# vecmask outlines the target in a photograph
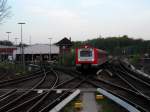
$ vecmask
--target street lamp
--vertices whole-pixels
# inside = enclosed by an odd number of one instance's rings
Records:
[[[23,42],[22,29],[22,25],[26,23],[23,22],[19,22],[21,23],[17,23],[21,25],[21,47],[20,45],[21,53],[21,61],[23,65],[23,69],[25,70],[25,65],[24,52]]]
[[[52,38],[48,38],[50,42],[50,48],[49,57],[49,61],[51,61],[51,42]]]
[[[15,40],[15,44],[17,47],[17,40],[20,38],[14,38]]]
[[[8,59],[8,55],[10,54],[8,53],[7,46],[9,46],[6,44],[6,59]],[[9,41],[9,35],[11,32],[6,32],[8,34],[8,41]],[[8,43],[6,42],[6,43]]]
[[[9,34],[12,32],[6,32],[8,35],[8,42],[9,40]]]

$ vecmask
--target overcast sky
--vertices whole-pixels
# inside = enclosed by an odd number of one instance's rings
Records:
[[[29,43],[29,36],[32,40],[32,43],[49,43],[48,38],[53,38],[51,42],[56,42],[65,37],[72,37],[72,40],[83,40],[95,38],[102,34],[102,37],[113,36],[129,35],[131,37],[137,38],[150,39],[150,0],[8,0],[11,7],[12,17],[5,21],[0,27],[0,39],[7,39],[6,31],[10,31],[13,33],[9,36],[13,42],[15,37],[20,38],[20,26],[16,23],[20,22],[24,22],[27,24],[23,26],[23,37],[24,42]]]

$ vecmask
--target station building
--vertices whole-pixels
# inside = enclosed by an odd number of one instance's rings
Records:
[[[58,46],[59,46],[60,52],[60,54],[66,53],[71,51],[71,48],[73,44],[72,45],[71,38],[69,39],[65,37],[64,38],[55,44]]]
[[[59,52],[59,47],[55,45],[51,45],[51,46],[47,44],[37,44],[33,45],[29,45],[31,46],[24,47],[24,57],[26,62],[30,62],[43,61],[48,61],[51,57],[51,60],[57,60],[58,56],[60,51]],[[19,47],[18,49],[14,51],[13,56],[16,61],[21,61],[21,54],[22,56],[21,50]]]
[[[71,38],[69,39],[65,37],[56,43],[51,45],[51,46],[48,44],[36,44],[28,46],[24,46],[24,54],[25,62],[30,62],[45,61],[49,61],[49,59],[53,60],[57,60],[59,59],[63,60],[64,53],[65,54],[67,54],[71,52],[72,42],[71,43]],[[8,46],[0,45],[0,60],[9,60],[9,56],[10,57],[17,62],[21,62],[22,54],[20,47],[12,46]]]
[[[67,64],[68,62],[69,61],[65,59],[66,56],[70,56],[71,54],[71,49],[72,45],[71,38],[69,39],[65,37],[64,38],[55,44],[57,45],[58,47],[59,45],[60,53],[59,57],[61,64]]]

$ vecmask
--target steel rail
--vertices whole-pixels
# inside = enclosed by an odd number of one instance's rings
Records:
[[[54,102],[52,102],[44,108],[38,112],[46,112],[50,110],[50,108],[51,110],[53,106],[54,107],[57,103],[61,101],[65,98],[70,94],[72,90],[78,87],[84,82],[85,82],[88,77],[82,80],[78,83],[75,85],[70,89],[66,91],[56,99],[54,100],[52,101]]]
[[[0,80],[4,79],[7,75],[9,73],[5,72],[7,73],[3,73],[0,78]]]
[[[26,101],[8,110],[7,112],[18,112],[22,110],[25,110],[25,105],[26,107],[35,103],[39,100],[40,100],[41,97],[45,94],[47,93],[41,93],[43,94],[39,94],[34,97],[33,98]]]
[[[112,69],[114,73],[127,84],[140,94],[142,96],[148,99],[149,101],[150,99],[150,97],[149,96],[144,94],[142,90],[141,90],[136,86],[134,86],[136,85],[132,83],[136,83],[138,86],[141,82],[142,84],[141,85],[142,87],[144,83],[144,85],[149,87],[147,87],[148,91],[150,88],[148,84],[146,83],[145,83],[139,79],[140,80],[136,80],[139,78],[136,78],[132,75],[126,71],[124,70],[123,69],[120,64],[119,62],[119,65],[116,66],[110,65],[112,66],[111,69],[111,71]],[[131,79],[132,81],[133,82],[130,81]]]
[[[147,98],[145,95],[134,86],[123,76],[122,77],[122,73],[120,73],[122,71],[117,70],[117,68],[114,69],[113,67],[113,70],[120,79],[121,79],[127,84],[140,94],[142,96],[146,98]],[[118,73],[119,72],[119,75]]]
[[[4,94],[0,96],[0,100],[2,98],[4,98],[9,95],[17,91],[17,89],[13,89]]]
[[[46,77],[45,69],[44,71],[43,69],[44,75],[41,80],[41,81],[36,84],[29,90],[24,93],[20,96],[11,101],[5,105],[1,107],[0,108],[0,112],[2,112],[6,111],[10,109],[10,107],[13,107],[17,101],[21,100],[23,98],[31,93],[33,89],[34,89],[43,83]]]
[[[150,99],[150,97],[146,95],[140,90],[136,87],[134,87],[136,86],[132,84],[134,81],[134,84],[136,79],[134,78],[125,71],[124,71],[120,68],[120,64],[118,68],[118,65],[116,66],[112,64],[108,66],[112,66],[111,69],[113,73],[117,75],[121,80],[122,78],[123,83],[124,82],[132,88],[142,96],[148,99],[149,101]],[[132,78],[133,82],[132,83],[127,80],[127,76],[130,76],[128,77]],[[148,86],[147,84],[146,86]],[[144,82],[144,84],[145,84],[145,83]],[[143,85],[143,84],[142,83],[142,85]]]
[[[125,70],[125,68],[120,64],[119,66],[121,70],[122,68],[122,71],[126,72],[128,75],[129,76],[134,79],[141,83],[142,83],[150,87],[150,83],[148,83],[141,79],[128,72],[129,71]]]
[[[137,88],[139,87],[136,86],[134,86],[136,85],[132,83],[135,83],[139,86],[139,82],[138,85],[137,82],[133,79],[131,80],[135,82],[133,82],[129,81],[129,78],[127,78],[127,73],[126,73],[122,71],[118,71],[120,70],[117,71],[121,73],[118,75],[118,76],[129,85],[133,88],[142,96],[148,99],[149,100],[150,100],[150,96],[146,95],[145,96],[145,92],[144,94],[143,91]],[[149,89],[147,88],[149,91],[150,87],[149,86]],[[143,86],[143,85],[144,84],[140,85]],[[122,75],[123,74],[125,75]]]
[[[119,60],[120,65],[129,73],[134,75],[136,77],[144,82],[149,83],[150,85],[150,79],[146,77],[145,77],[139,73],[134,70],[133,70],[125,65],[123,61]]]
[[[123,100],[128,101],[130,103],[141,110],[145,112],[149,112],[149,107],[144,105],[144,106],[141,106],[140,102],[138,102],[140,100],[141,101],[141,98],[139,98],[137,102],[136,103],[133,100],[134,99],[135,95],[137,96],[137,98],[140,97],[138,94],[135,94],[133,92],[130,91],[122,90],[118,93],[118,88],[113,87],[113,90],[112,87],[110,88],[102,86],[103,86],[97,83],[95,83],[95,81],[89,81],[89,83],[90,83],[95,86],[99,88],[105,89],[104,90],[109,91],[111,93],[123,99]],[[122,91],[123,93],[126,92],[126,94],[129,94],[129,93],[133,95],[132,97],[125,96],[124,94],[121,94]],[[143,99],[144,101],[147,101]],[[137,102],[139,103],[138,105]],[[148,108],[148,109],[147,109]]]
[[[121,86],[108,81],[94,78],[94,80],[101,81],[101,83],[104,83],[118,88],[121,89],[133,92],[137,94],[139,93],[136,93],[136,92],[132,90]],[[82,80],[86,77],[80,76],[80,73],[79,72],[73,72],[69,74],[73,76],[76,78],[73,78],[63,83],[68,83],[76,79],[77,78],[81,80]],[[60,83],[60,86],[58,84],[57,87],[58,85],[57,89],[59,87],[62,85]],[[85,82],[89,83],[89,80],[85,81]],[[68,72],[68,71],[67,70],[67,72]],[[76,74],[75,75],[75,73],[76,73]],[[77,74],[78,73],[78,76]]]
[[[34,112],[35,111],[36,112],[36,109],[40,107],[38,106],[41,106],[41,103],[45,100],[46,100],[49,95],[50,95],[52,91],[48,91],[43,97],[32,106],[26,111],[29,112]],[[51,71],[55,74],[55,78],[56,77],[54,82],[50,88],[51,89],[55,88],[55,87],[59,80],[58,73],[55,71],[51,69]]]
[[[24,76],[16,79],[8,80],[0,82],[0,87],[3,87],[8,85],[20,83],[20,82],[32,79],[37,78],[42,76],[44,74],[39,75],[35,75],[41,73],[41,71],[39,72],[37,72],[33,74],[28,76]]]

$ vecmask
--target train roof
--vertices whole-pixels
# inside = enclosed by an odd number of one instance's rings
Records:
[[[108,53],[104,50],[100,49],[97,48],[97,49],[99,52],[107,54]]]
[[[81,45],[83,46],[79,47],[79,49],[84,48],[94,48],[98,50],[99,52],[107,54],[108,53],[104,50],[96,48],[90,45]]]
[[[78,48],[95,48],[93,46],[89,45],[83,45]]]

